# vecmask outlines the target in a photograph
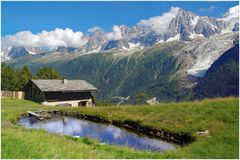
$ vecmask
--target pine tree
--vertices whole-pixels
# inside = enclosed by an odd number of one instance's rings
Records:
[[[145,104],[147,99],[149,98],[149,95],[145,92],[140,92],[136,94],[134,98],[135,99],[135,103],[140,104]]]
[[[17,71],[18,79],[18,87],[16,87],[20,90],[24,90],[24,88],[25,86],[32,77],[32,75],[27,65],[24,65],[22,69]]]
[[[35,78],[38,79],[60,79],[62,78],[58,72],[54,70],[50,67],[44,67],[40,69],[39,69],[37,73],[36,74]]]
[[[1,90],[18,90],[18,78],[16,70],[15,70],[11,67],[10,66],[6,66],[5,62],[4,64],[3,62],[1,65]]]

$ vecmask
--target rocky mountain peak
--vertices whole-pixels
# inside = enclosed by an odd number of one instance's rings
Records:
[[[26,50],[27,49],[22,46],[12,46],[7,55],[8,57],[15,58],[21,57],[26,55],[30,53]]]
[[[239,30],[239,5],[236,6],[231,8],[223,15],[223,18],[221,18],[222,21],[226,23],[226,28],[225,26],[224,30],[222,30],[223,34],[225,32],[229,32],[234,31],[234,32]]]
[[[228,9],[228,10],[223,16],[222,20],[230,20],[235,18],[239,18],[239,5],[236,6]]]
[[[115,30],[110,33],[111,37],[118,35],[118,39],[110,38],[106,35],[110,34],[105,32],[99,27],[96,27],[83,36],[84,41],[85,40],[84,44],[80,47],[76,48],[68,46],[68,47],[61,46],[51,51],[53,52],[76,53],[81,54],[98,52],[115,49],[115,50],[122,49],[134,49],[131,46],[149,47],[159,42],[165,42],[182,40],[183,41],[190,41],[198,37],[205,37],[207,38],[211,36],[227,32],[234,32],[239,30],[239,5],[231,8],[224,14],[223,18],[216,18],[205,16],[199,16],[194,13],[177,7],[173,7],[167,12],[159,16],[152,17],[146,20],[142,20],[134,26],[130,27],[126,25],[115,26]],[[16,53],[16,49],[14,49],[16,54],[16,58],[19,55],[32,54],[37,54],[42,52],[34,47],[26,47],[22,50],[18,49],[18,51],[22,53]],[[2,50],[6,56],[10,51],[6,50],[7,46]]]
[[[69,52],[73,52],[78,48],[70,47],[60,46],[56,48],[55,52],[65,53]]]

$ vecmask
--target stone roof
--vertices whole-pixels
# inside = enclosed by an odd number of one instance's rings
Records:
[[[42,80],[32,79],[34,80],[30,80],[42,91],[45,92],[62,91],[67,91],[65,92],[71,91],[69,92],[73,91],[77,92],[78,91],[97,91],[97,88],[92,85],[84,80],[50,80]]]

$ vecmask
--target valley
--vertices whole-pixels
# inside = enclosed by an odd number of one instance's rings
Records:
[[[54,53],[43,55],[32,55],[26,56],[9,61],[7,63],[16,68],[20,68],[24,65],[28,65],[30,69],[33,73],[41,67],[44,66],[49,66],[61,73],[61,75],[70,79],[83,79],[88,81],[97,86],[99,90],[96,94],[97,98],[102,99],[107,99],[111,101],[113,96],[129,96],[133,97],[137,94],[143,92],[147,92],[150,98],[155,97],[161,101],[171,101],[186,100],[191,98],[191,90],[205,74],[210,66],[215,61],[229,48],[238,43],[238,33],[229,33],[210,37],[209,39],[203,38],[188,42],[180,41],[175,41],[160,43],[144,49],[136,51],[110,51],[102,53],[95,53],[83,55],[77,53],[73,54],[63,53]]]
[[[239,159],[239,5],[238,1],[205,2],[201,1],[192,2],[188,1],[133,1],[110,2],[100,1],[58,1],[14,2],[2,1],[1,6],[2,20],[1,59],[1,158],[6,159],[179,159]]]
[[[173,7],[167,12],[157,18],[159,21],[166,16],[171,15],[169,20],[161,27],[161,23],[151,24],[156,17],[148,20],[143,20],[131,27],[126,26],[128,25],[113,26],[113,32],[105,32],[98,27],[89,31],[92,33],[83,34],[78,44],[67,46],[59,46],[42,49],[41,47],[25,46],[18,45],[9,46],[8,43],[18,43],[11,41],[15,38],[7,37],[3,38],[3,40],[1,56],[5,63],[16,68],[20,68],[27,65],[34,74],[41,66],[47,66],[51,67],[57,71],[64,77],[71,79],[83,79],[95,85],[100,90],[96,93],[97,99],[104,100],[113,101],[113,97],[119,96],[124,97],[131,97],[127,103],[131,105],[135,96],[142,93],[147,94],[148,98],[156,97],[158,101],[164,102],[190,100],[194,98],[194,91],[198,91],[194,87],[202,80],[210,67],[216,61],[229,49],[236,45],[239,45],[239,31],[237,27],[239,15],[238,16],[239,5],[231,8],[220,18],[201,16],[178,7]],[[69,29],[63,30],[58,28],[54,31],[62,34],[65,32],[74,33]],[[20,34],[30,34],[29,32],[19,33]],[[233,94],[225,94],[224,96],[230,96]],[[83,40],[84,44],[80,44]]]

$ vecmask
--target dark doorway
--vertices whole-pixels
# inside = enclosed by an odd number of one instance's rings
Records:
[[[85,107],[87,102],[88,101],[81,101],[83,102],[78,102],[78,106],[80,106]]]

